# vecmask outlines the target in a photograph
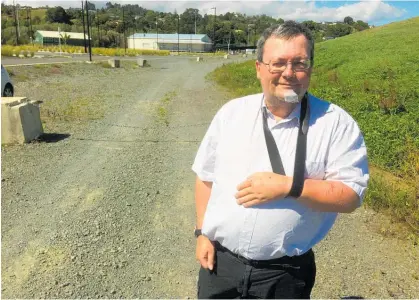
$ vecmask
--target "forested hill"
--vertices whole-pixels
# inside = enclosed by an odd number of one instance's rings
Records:
[[[277,19],[264,15],[251,16],[234,12],[219,15],[209,14],[202,15],[198,9],[189,8],[182,12],[175,12],[166,13],[146,9],[138,5],[128,4],[124,5],[108,2],[104,8],[98,8],[92,3],[88,3],[90,21],[91,19],[94,47],[100,38],[102,47],[122,47],[123,39],[120,38],[125,30],[127,36],[133,32],[158,33],[178,33],[191,34],[207,34],[211,39],[215,36],[216,45],[230,44],[240,46],[250,45],[254,46],[262,31],[271,25],[285,22],[281,17]],[[83,32],[81,2],[73,2],[77,7],[66,9],[59,6],[34,8],[19,6],[1,4],[2,36],[1,43],[13,45],[16,41],[15,11],[17,16],[19,37],[19,44],[29,44],[31,35],[37,30],[46,30],[57,31],[59,26],[61,31],[74,32]],[[313,21],[303,21],[312,30],[317,41],[338,37],[365,30],[370,27],[367,23],[361,20],[354,20],[349,16],[338,22],[329,22],[317,23]]]

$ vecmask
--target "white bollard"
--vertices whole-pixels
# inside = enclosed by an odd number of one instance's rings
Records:
[[[112,69],[113,68],[120,68],[120,60],[118,59],[109,59],[108,62]]]
[[[200,57],[198,56],[196,61],[198,62],[203,61],[203,57]]]
[[[147,60],[143,59],[144,58],[141,58],[137,59],[137,62],[138,66],[142,67],[146,67],[147,65]]]

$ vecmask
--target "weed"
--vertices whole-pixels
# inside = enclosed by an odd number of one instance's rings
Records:
[[[173,97],[175,97],[177,93],[174,91],[173,91],[165,94],[164,96],[160,101],[161,104],[157,107],[157,118],[167,126],[169,126],[168,113],[168,109],[167,107]]]

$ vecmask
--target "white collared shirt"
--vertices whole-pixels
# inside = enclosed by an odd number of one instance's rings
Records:
[[[225,247],[248,258],[262,260],[303,254],[324,238],[335,222],[338,213],[314,211],[291,197],[272,201],[268,203],[248,208],[238,205],[234,196],[238,185],[255,172],[272,172],[263,130],[261,107],[265,105],[262,99],[262,93],[232,100],[224,105],[216,114],[198,150],[192,169],[202,181],[213,181],[211,193],[204,219],[202,231],[210,240],[218,241]],[[309,95],[310,117],[307,139],[306,178],[340,181],[353,189],[360,197],[360,206],[364,196],[369,176],[365,143],[362,135],[355,121],[340,107]],[[286,175],[293,176],[300,109],[300,103],[288,117],[278,122],[269,114],[268,125],[273,135],[280,154]]]

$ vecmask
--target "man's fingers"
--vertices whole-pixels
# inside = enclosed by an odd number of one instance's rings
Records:
[[[248,180],[250,179],[246,180],[237,186],[237,190],[239,191],[246,188],[251,187],[251,183],[252,184],[250,180]]]
[[[208,268],[208,261],[207,257],[201,257],[199,260],[200,263],[203,268],[206,269]]]
[[[243,197],[251,193],[252,189],[251,187],[246,187],[248,188],[245,188],[239,191],[235,194],[236,199],[238,199]]]
[[[210,249],[208,252],[208,268],[211,270],[213,270],[215,262],[215,253],[214,249]]]
[[[208,262],[207,264],[208,257],[207,252],[202,250],[198,250],[196,256],[197,259],[203,268],[208,268]]]
[[[252,201],[259,198],[256,197],[258,196],[254,194],[250,194],[248,195],[247,195],[238,199],[237,198],[237,202],[240,206],[241,205],[250,201]]]
[[[250,207],[257,205],[262,204],[262,201],[258,199],[256,200],[250,201],[243,204],[243,207],[247,208]]]

